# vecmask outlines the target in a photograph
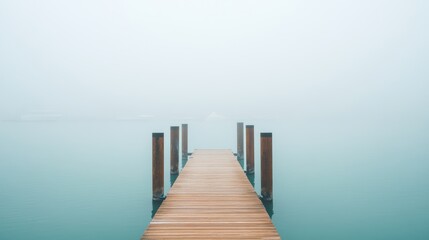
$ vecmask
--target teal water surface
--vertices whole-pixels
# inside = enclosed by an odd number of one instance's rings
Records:
[[[354,123],[335,124],[270,121],[245,121],[245,124],[255,124],[256,172],[254,178],[256,191],[260,193],[259,133],[263,131],[273,131],[274,165],[274,201],[271,207],[273,221],[283,239],[429,239],[429,170],[428,129],[412,126],[398,128],[393,124],[383,124],[371,126]],[[0,128],[0,239],[138,239],[151,219],[152,210],[151,191],[151,133],[158,131],[166,132],[165,187],[167,193],[170,185],[168,144],[169,126],[182,123],[176,122],[113,121],[109,122],[1,122]],[[234,121],[189,121],[189,149],[202,148],[225,148],[236,149],[236,126]]]

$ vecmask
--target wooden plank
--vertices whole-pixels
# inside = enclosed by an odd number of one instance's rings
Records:
[[[141,239],[280,239],[277,231],[254,190],[231,150],[196,150],[191,156],[162,204],[144,233]]]

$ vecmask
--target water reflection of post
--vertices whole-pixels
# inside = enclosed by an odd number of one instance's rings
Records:
[[[152,207],[151,218],[153,218],[156,213],[161,205],[163,201],[163,199],[159,199],[161,200],[152,200]]]
[[[171,188],[178,177],[180,175],[176,174],[170,174],[170,186]]]
[[[254,173],[248,174],[250,173],[246,173],[246,175],[249,181],[254,188],[255,183],[254,185],[255,174]]]
[[[264,198],[260,197],[262,198],[260,198],[270,218],[274,215],[273,206],[273,202],[275,201],[271,200],[267,201],[268,200],[264,200]]]
[[[242,169],[244,169],[244,158],[240,158],[242,159],[238,158],[238,161],[241,166]]]
[[[187,156],[183,156],[182,159],[182,168],[184,168],[188,160],[188,157]]]

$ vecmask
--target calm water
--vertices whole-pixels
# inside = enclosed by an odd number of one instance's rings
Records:
[[[244,124],[255,124],[255,134],[264,131],[273,131],[274,161],[274,200],[272,208],[272,218],[283,239],[429,239],[429,129],[411,125],[346,123],[336,124],[290,122],[248,122]],[[164,131],[167,151],[169,140],[169,126],[179,122],[4,122],[0,126],[0,239],[138,239],[151,219],[152,206],[151,195],[151,132]],[[209,122],[189,122],[189,149],[200,148],[225,148],[236,149],[236,122],[222,121]],[[255,189],[260,192],[259,136],[255,135],[256,162]],[[165,164],[166,190],[168,191],[170,183],[167,164]],[[169,156],[166,151],[166,162]]]

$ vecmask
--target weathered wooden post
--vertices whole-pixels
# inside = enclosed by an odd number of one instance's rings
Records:
[[[244,128],[243,122],[238,122],[237,125],[237,158],[239,159],[243,159],[244,157],[244,151],[243,147],[244,143],[244,133],[243,126]]]
[[[188,154],[188,124],[182,124],[182,157],[186,158]]]
[[[170,174],[178,174],[179,154],[179,127],[177,126],[172,126],[170,129]]]
[[[261,145],[261,194],[263,199],[269,201],[271,201],[273,197],[272,190],[273,181],[272,176],[272,133],[261,133],[261,141],[260,139]]]
[[[152,180],[153,196],[153,200],[162,200],[164,193],[164,133],[153,133],[152,136]]]
[[[252,125],[246,125],[246,170],[247,174],[253,174],[254,172],[254,126]]]

